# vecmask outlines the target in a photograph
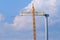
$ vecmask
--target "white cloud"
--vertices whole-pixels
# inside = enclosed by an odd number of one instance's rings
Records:
[[[31,11],[31,6],[33,2],[34,1],[34,5],[37,12],[37,10],[40,11],[38,10],[42,11],[40,10],[47,12],[45,13],[49,13],[50,17],[49,18],[49,24],[53,24],[57,22],[58,21],[60,20],[58,19],[56,19],[58,15],[57,16],[56,10],[57,12],[56,5],[56,0],[47,0],[49,1],[45,0],[40,0],[36,1],[38,0],[34,0],[32,2],[28,4],[29,5],[24,8],[25,9],[29,9],[26,11]],[[17,15],[14,19],[12,24],[5,23],[4,26],[7,27],[12,27],[20,31],[21,30],[25,30],[23,29],[27,30],[32,29],[32,17],[30,16],[20,16],[21,12],[18,17]],[[36,22],[37,20],[36,24],[37,22],[37,28],[42,28],[40,27],[44,26],[44,18],[42,17],[36,17]],[[41,38],[39,37],[44,37],[45,36],[44,33],[43,33],[39,31],[37,34],[38,37]],[[41,36],[41,34],[42,34],[42,35]],[[25,37],[25,39],[26,39],[26,38]],[[43,38],[43,40],[44,40],[44,39]]]
[[[40,10],[47,12],[45,13],[49,13],[50,16],[49,19],[53,18],[52,17],[56,16],[56,9],[57,11],[56,6],[56,0],[33,0],[32,2],[28,4],[29,5],[24,8],[26,12],[27,11],[31,11],[32,5],[33,1],[34,2],[34,6],[37,12],[37,10],[40,11],[38,10],[42,11]],[[32,22],[31,17],[26,16],[20,17],[22,16],[16,16],[13,23],[14,27],[19,28],[17,29],[22,29],[31,27],[32,26]],[[48,20],[50,21],[52,20]],[[21,13],[20,12],[20,14],[21,14]],[[38,17],[38,19],[39,19],[39,18]]]
[[[32,20],[31,16],[16,16],[14,20],[13,25],[14,27],[20,30],[21,29],[22,29],[29,28],[27,29],[31,28],[32,24],[32,22],[31,18]]]
[[[56,11],[58,10],[56,9],[56,0],[33,0],[31,3],[28,4],[29,5],[22,9],[26,11],[31,11],[31,8],[32,8],[32,4],[34,2],[34,7],[35,7],[36,11],[44,11],[47,13],[51,16],[49,17],[49,24],[52,24],[53,19],[54,20],[54,24],[56,20],[59,20],[57,19],[55,20],[56,17],[55,16],[57,16],[57,14]],[[15,28],[19,30],[21,30],[21,29],[30,29],[32,27],[32,17],[31,16],[20,16],[21,13],[20,13],[19,16],[17,16],[14,18],[12,25]],[[41,23],[38,24],[38,22],[41,22],[42,21],[42,22],[44,22],[44,20],[43,21],[41,19],[42,19],[42,17],[40,18],[40,17],[37,17],[37,20],[38,20],[37,22],[37,26],[39,26]],[[40,19],[39,21],[38,19]],[[40,21],[41,20],[41,21]],[[44,23],[43,24],[44,24]]]
[[[34,0],[30,3],[29,4],[29,5],[24,8],[27,9],[31,9],[33,1],[34,3],[35,9],[39,11],[39,10],[42,11],[46,11],[44,12],[52,14],[55,13],[56,11],[56,0]],[[54,15],[55,15],[56,14],[54,14]]]

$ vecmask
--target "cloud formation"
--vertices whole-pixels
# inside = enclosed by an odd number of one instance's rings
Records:
[[[38,12],[43,11],[48,14],[49,14],[49,25],[51,25],[59,21],[60,20],[57,13],[57,6],[56,8],[57,2],[56,1],[58,0],[40,0],[36,1],[38,0],[33,0],[32,2],[31,0],[31,4],[30,2],[25,8],[24,7],[22,11],[31,11],[32,9],[32,3],[34,2],[35,11],[40,11]],[[22,16],[20,15],[22,13],[18,13],[20,14],[15,17],[12,24],[6,23],[3,25],[7,27],[10,26],[19,30],[26,29],[32,29],[32,17],[30,16]],[[43,17],[36,17],[36,25],[38,28],[43,26],[41,25],[46,25],[44,24],[45,22],[45,18]],[[58,19],[57,20],[57,18],[58,18]]]
[[[33,0],[32,2],[28,4],[24,9],[23,7],[23,10],[27,11],[31,11],[32,4],[34,1],[34,6],[37,12],[38,11],[46,11],[44,12],[50,15],[49,20],[49,25],[53,24],[60,21],[60,20],[57,13],[56,14],[57,10],[56,3],[57,0],[40,0],[36,1],[38,0]],[[23,29],[27,30],[32,29],[32,17],[30,16],[20,16],[21,13],[19,13],[19,15],[15,17],[12,24],[5,23],[4,26],[7,27],[11,27],[16,29],[20,31],[21,30],[25,30]],[[37,29],[40,28],[42,28],[44,26],[45,18],[46,17],[36,17],[36,23]],[[40,32],[40,29],[38,33],[37,34],[39,40],[40,37],[44,37],[44,33]],[[42,34],[41,36],[39,35]],[[50,39],[52,40],[52,38]],[[25,9],[26,9],[27,10],[25,10]],[[25,37],[25,39],[26,39],[26,38]],[[44,39],[43,38],[43,40],[44,40]]]
[[[54,19],[56,18],[53,19],[54,16],[56,16],[56,10],[57,12],[56,5],[56,0],[40,0],[36,1],[38,0],[33,0],[32,2],[27,5],[24,9],[26,11],[31,11],[32,9],[31,10],[32,6],[32,3],[34,3],[35,11],[46,11],[44,12],[50,15],[49,20],[50,25],[51,24],[53,20],[56,21]],[[20,12],[19,16],[16,16],[13,22],[13,26],[19,29],[21,29],[28,28],[32,26],[32,19],[31,21],[32,17],[24,16],[20,16],[21,13]],[[43,18],[41,18],[39,16],[38,20],[39,18],[41,19]],[[38,22],[40,21],[36,21]],[[41,21],[42,21],[43,20],[41,20]],[[29,27],[29,25],[30,25],[30,26]]]
[[[31,18],[32,20],[31,16],[25,16],[27,17],[23,16],[16,16],[13,23],[13,26],[17,28],[18,29],[22,29],[29,28],[27,29],[31,28],[32,24],[32,22]]]

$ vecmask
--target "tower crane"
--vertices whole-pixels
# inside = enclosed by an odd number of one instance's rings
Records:
[[[47,19],[49,15],[44,13],[44,11],[41,12],[35,11],[34,4],[33,2],[32,5],[32,12],[21,12],[22,14],[21,16],[25,16],[23,14],[28,14],[32,14],[32,18],[33,22],[32,21],[33,25],[33,40],[36,40],[36,23],[35,16],[45,16],[46,18]],[[45,26],[46,38],[44,39],[48,40],[48,20],[46,20],[46,28]],[[41,15],[38,14],[40,13]]]

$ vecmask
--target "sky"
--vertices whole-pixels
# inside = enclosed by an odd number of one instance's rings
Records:
[[[49,40],[60,40],[60,10],[59,12],[60,8],[60,0],[0,0],[0,40],[33,40],[33,27],[32,20],[32,16],[21,16],[22,13],[20,12],[24,11],[22,12],[26,11],[30,11],[31,13],[32,8],[31,10],[32,4],[33,2],[34,4],[35,11],[41,12],[42,11],[43,11],[47,14],[49,14],[48,23],[48,32],[49,38],[48,36]],[[36,18],[36,28],[37,40],[45,40],[45,17],[43,16],[35,16]],[[25,14],[28,15],[30,14]]]

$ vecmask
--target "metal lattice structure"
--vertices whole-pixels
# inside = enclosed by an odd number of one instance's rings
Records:
[[[47,19],[49,15],[44,13],[44,11],[40,12],[35,11],[34,4],[32,4],[32,12],[21,12],[22,14],[21,16],[25,16],[23,14],[28,14],[32,14],[32,18],[33,22],[32,21],[33,25],[33,39],[36,40],[36,23],[35,16],[45,16],[46,18]],[[46,27],[45,31],[46,29],[45,33],[46,31],[46,36],[45,40],[48,40],[48,20],[46,20]],[[40,14],[42,15],[37,15]]]

